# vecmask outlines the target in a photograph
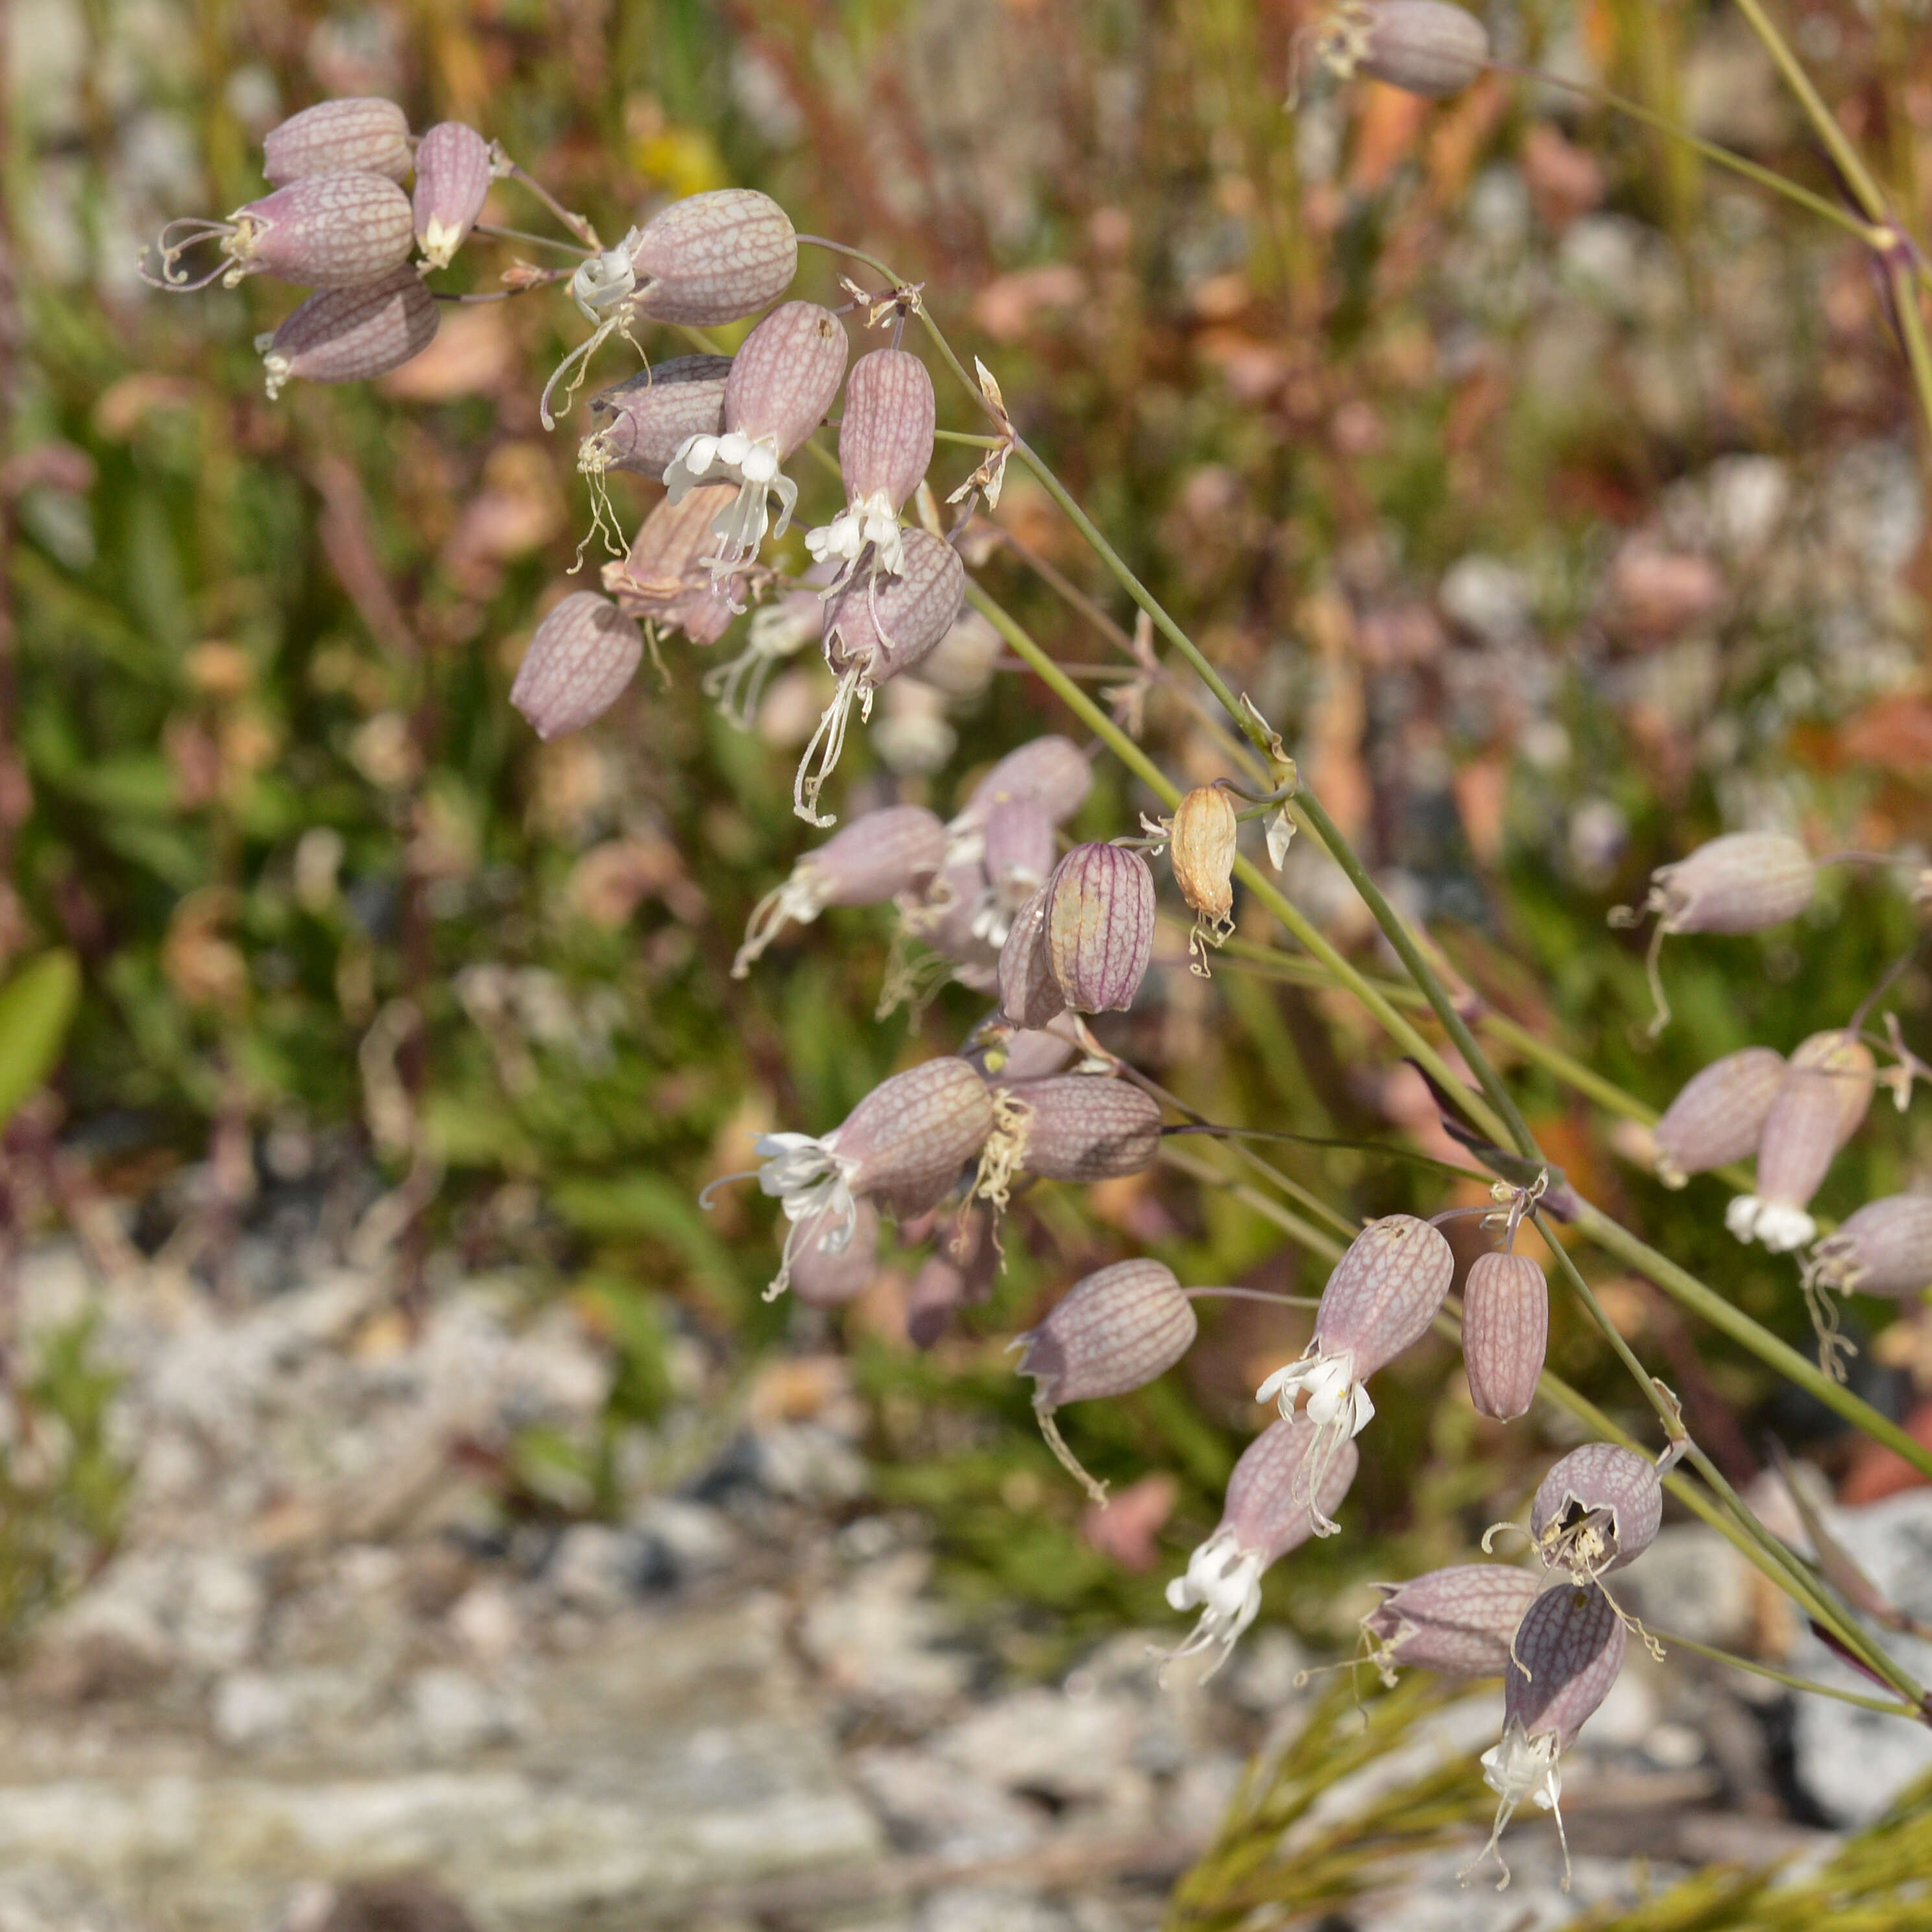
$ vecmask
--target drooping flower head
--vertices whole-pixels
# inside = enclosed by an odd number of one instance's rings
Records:
[[[807,532],[806,548],[818,562],[837,561],[842,566],[835,584],[844,582],[869,548],[874,568],[894,576],[904,568],[900,514],[930,466],[934,442],[935,401],[931,377],[920,358],[899,348],[872,350],[855,362],[849,377],[840,428],[839,458],[848,506],[830,524]]]
[[[1549,1328],[1548,1290],[1543,1270],[1533,1259],[1520,1253],[1496,1252],[1480,1255],[1471,1264],[1464,1286],[1462,1346],[1472,1402],[1478,1413],[1504,1422],[1526,1414],[1534,1398],[1546,1354]]]
[[[305,175],[236,211],[224,221],[188,219],[169,224],[158,241],[160,274],[145,276],[153,286],[191,292],[218,280],[229,289],[256,273],[315,289],[339,289],[379,280],[406,262],[415,239],[410,200],[394,179],[370,170]],[[218,242],[221,261],[197,278],[181,271],[180,256],[206,241]]]
[[[1282,1556],[1304,1542],[1340,1508],[1358,1467],[1358,1453],[1352,1441],[1324,1452],[1320,1426],[1304,1412],[1270,1425],[1244,1453],[1231,1476],[1221,1520],[1213,1534],[1191,1554],[1184,1574],[1167,1586],[1167,1600],[1177,1612],[1200,1607],[1200,1618],[1187,1640],[1172,1654],[1176,1658],[1211,1649],[1217,1653],[1209,1674],[1220,1666],[1259,1610],[1262,1574]]]
[[[1400,1584],[1377,1584],[1384,1600],[1361,1620],[1372,1663],[1390,1685],[1400,1668],[1422,1668],[1450,1678],[1476,1678],[1506,1674],[1515,1634],[1526,1610],[1547,1580],[1523,1569],[1498,1562],[1460,1564],[1433,1570]]]
[[[1661,1522],[1662,1490],[1658,1468],[1648,1458],[1618,1444],[1592,1442],[1565,1454],[1548,1471],[1532,1500],[1530,1529],[1534,1549],[1546,1568],[1565,1570],[1575,1581],[1593,1582],[1634,1559],[1654,1539]]]
[[[1768,1113],[1786,1071],[1784,1057],[1770,1047],[1750,1047],[1731,1053],[1704,1067],[1679,1091],[1652,1131],[1653,1160],[1658,1177],[1669,1188],[1682,1187],[1688,1178],[1747,1157],[1756,1149]]]
[[[1864,1042],[1842,1030],[1811,1035],[1795,1050],[1766,1114],[1757,1143],[1754,1192],[1734,1197],[1726,1210],[1726,1226],[1740,1241],[1757,1241],[1773,1252],[1786,1252],[1810,1243],[1817,1230],[1808,1208],[1837,1154],[1863,1120],[1875,1088],[1874,1055]]]
[[[1455,1271],[1453,1251],[1438,1228],[1412,1216],[1397,1214],[1371,1222],[1344,1254],[1328,1280],[1318,1307],[1314,1334],[1303,1356],[1268,1378],[1256,1394],[1258,1401],[1278,1400],[1284,1418],[1296,1413],[1297,1400],[1306,1396],[1305,1414],[1316,1431],[1316,1447],[1309,1468],[1317,1485],[1326,1462],[1365,1426],[1375,1412],[1365,1385],[1367,1378],[1425,1334],[1447,1294]],[[1325,1535],[1335,1528],[1318,1510],[1316,1528]]]

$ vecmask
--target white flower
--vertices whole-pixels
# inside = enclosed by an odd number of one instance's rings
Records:
[[[1354,1379],[1352,1353],[1329,1354],[1312,1352],[1271,1374],[1257,1390],[1257,1402],[1276,1400],[1284,1418],[1294,1414],[1298,1394],[1306,1391],[1309,1418],[1320,1427],[1341,1432],[1346,1423],[1345,1440],[1358,1435],[1376,1412],[1364,1386]]]
[[[1816,1220],[1802,1208],[1787,1204],[1764,1201],[1754,1194],[1735,1196],[1726,1210],[1726,1226],[1740,1241],[1748,1243],[1755,1239],[1773,1253],[1788,1252],[1810,1243],[1816,1235]]]
[[[828,524],[808,531],[805,542],[814,559],[821,562],[833,558],[842,559],[848,568],[835,582],[833,589],[849,574],[849,567],[856,564],[868,545],[874,547],[875,568],[881,573],[897,578],[904,571],[903,532],[897,512],[885,494],[879,490],[866,497],[854,500]]]
[[[1169,1661],[1212,1648],[1219,1651],[1208,1674],[1218,1669],[1258,1613],[1261,1601],[1260,1576],[1267,1564],[1262,1552],[1241,1548],[1233,1530],[1223,1526],[1192,1552],[1184,1575],[1170,1582],[1165,1593],[1170,1607],[1182,1612],[1202,1605],[1202,1613],[1189,1639],[1170,1655]]]
[[[727,580],[754,557],[768,531],[782,536],[791,520],[797,487],[781,470],[776,440],[770,437],[752,438],[735,429],[718,436],[698,434],[685,440],[663,474],[670,501],[674,505],[703,482],[737,482],[740,485],[737,498],[714,519],[712,526],[718,543],[706,564],[720,595]],[[769,499],[776,494],[781,510],[775,529],[771,523]]]
[[[805,1222],[823,1214],[831,1222],[817,1238],[820,1252],[842,1253],[852,1238],[856,1224],[856,1202],[850,1186],[850,1164],[841,1162],[835,1150],[836,1134],[818,1138],[790,1132],[760,1136],[754,1147],[762,1163],[757,1176],[761,1192],[779,1200],[782,1210],[790,1223],[777,1275],[766,1291],[766,1299],[773,1299],[789,1285],[790,1267]]]

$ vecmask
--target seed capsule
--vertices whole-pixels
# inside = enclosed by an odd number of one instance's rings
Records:
[[[778,204],[756,190],[730,188],[698,194],[670,204],[628,240],[638,313],[660,322],[702,328],[739,320],[778,298],[796,273],[796,238],[792,224]]]
[[[742,599],[744,580],[734,578],[721,592],[714,586],[704,555],[710,546],[712,521],[735,497],[732,485],[723,484],[696,488],[677,502],[662,498],[645,519],[626,559],[605,565],[602,574],[604,586],[628,616],[648,624],[659,634],[682,633],[694,644],[704,647],[715,644],[731,623]]]
[[[394,102],[377,98],[349,98],[324,101],[292,116],[269,130],[263,140],[263,174],[272,186],[283,186],[304,176],[346,170],[378,173],[398,184],[407,177],[412,164],[406,116]]]
[[[377,280],[351,287],[320,290],[304,299],[273,332],[256,338],[255,346],[263,358],[267,397],[274,400],[291,378],[338,383],[370,380],[398,368],[428,347],[437,333],[441,308],[406,265]]]
[[[1815,889],[1816,868],[1801,843],[1785,835],[1766,832],[1742,832],[1723,836],[1700,847],[1682,860],[1658,868],[1653,872],[1645,910],[1657,912],[1661,931],[1670,933],[1742,934],[1760,931],[1795,917],[1809,905]]]
[[[1473,1404],[1478,1413],[1498,1420],[1512,1420],[1526,1413],[1532,1403],[1546,1352],[1549,1322],[1548,1288],[1541,1268],[1526,1255],[1495,1252],[1479,1256],[1468,1269],[1463,1295],[1462,1346],[1466,1375]]]
[[[1487,34],[1475,16],[1445,0],[1370,0],[1361,10],[1366,18],[1362,50],[1356,63],[1358,72],[1426,99],[1447,98],[1468,88],[1488,64],[1491,55]]]
[[[947,840],[944,826],[934,814],[918,806],[898,806],[863,814],[816,850],[801,857],[784,884],[766,896],[754,909],[731,970],[734,978],[742,978],[787,923],[808,924],[826,908],[885,904],[901,893],[919,890],[933,877],[944,859]]]
[[[1272,1424],[1244,1453],[1231,1476],[1220,1522],[1213,1534],[1191,1554],[1184,1575],[1170,1582],[1166,1593],[1170,1607],[1183,1612],[1199,1605],[1202,1612],[1191,1635],[1173,1654],[1176,1658],[1211,1648],[1219,1652],[1208,1675],[1220,1666],[1259,1610],[1261,1574],[1328,1522],[1347,1493],[1358,1467],[1358,1454],[1351,1441],[1324,1453],[1318,1427],[1304,1414]]]
[[[1783,1057],[1769,1047],[1750,1047],[1726,1056],[1703,1069],[1681,1090],[1653,1131],[1654,1160],[1658,1176],[1668,1187],[1682,1187],[1688,1177],[1744,1158],[1756,1149],[1765,1120],[1786,1070]]]
[[[415,237],[409,197],[386,176],[366,171],[305,176],[236,212],[221,246],[232,265],[223,276],[224,286],[232,288],[250,274],[264,273],[280,280],[316,288],[343,287],[380,279],[406,261]]]
[[[1384,1600],[1363,1619],[1363,1628],[1372,1647],[1371,1658],[1387,1682],[1392,1684],[1396,1669],[1418,1666],[1454,1678],[1504,1675],[1510,1665],[1511,1641],[1527,1610],[1547,1580],[1504,1563],[1459,1564],[1432,1571],[1399,1585],[1378,1584]]]
[[[1047,735],[1029,741],[998,761],[983,777],[949,829],[961,835],[982,830],[988,814],[1002,801],[1022,798],[1034,800],[1044,808],[1052,824],[1058,826],[1072,818],[1085,800],[1092,786],[1091,767],[1078,748],[1062,736]]]
[[[1004,1086],[999,1090],[1012,1118],[998,1131],[1012,1136],[1013,1166],[1044,1178],[1082,1184],[1143,1172],[1159,1156],[1161,1108],[1150,1096],[1125,1081],[1092,1074],[1071,1073]]]
[[[1371,1222],[1344,1254],[1329,1278],[1317,1310],[1314,1333],[1303,1357],[1268,1377],[1257,1392],[1257,1401],[1278,1400],[1284,1417],[1295,1412],[1298,1396],[1306,1393],[1306,1413],[1319,1431],[1322,1457],[1360,1432],[1376,1412],[1365,1386],[1366,1378],[1425,1334],[1448,1292],[1455,1270],[1453,1251],[1438,1228],[1414,1216],[1397,1214]],[[1330,1534],[1334,1526],[1317,1522],[1321,1534]]]
[[[849,1232],[836,1208],[828,1206],[800,1224],[790,1262],[790,1287],[794,1294],[807,1306],[827,1309],[846,1304],[864,1292],[877,1271],[880,1223],[877,1210],[869,1200],[857,1201]],[[826,1240],[838,1242],[836,1246],[820,1246]]]
[[[964,596],[966,576],[957,553],[950,545],[922,530],[904,532],[902,574],[854,579],[826,602],[823,634],[825,660],[839,681],[801,758],[794,782],[794,812],[809,822],[824,826],[836,821],[818,813],[817,801],[841,754],[850,712],[856,704],[862,718],[868,716],[876,687],[915,664],[940,640],[952,623]]]
[[[1932,1282],[1932,1194],[1900,1194],[1873,1201],[1855,1211],[1837,1230],[1819,1241],[1811,1253],[1811,1270],[1815,1281],[1837,1291],[1908,1298]]]
[[[1046,938],[1053,974],[1068,1006],[1090,1013],[1130,1009],[1151,957],[1156,894],[1150,868],[1142,854],[1124,847],[1095,842],[1076,847],[1060,860],[1046,889]]]
[[[848,506],[831,524],[808,532],[807,548],[818,562],[838,560],[847,574],[870,545],[877,569],[896,576],[904,567],[900,513],[930,466],[934,442],[935,402],[931,377],[920,358],[904,350],[889,347],[862,356],[850,369],[840,429],[839,457]]]
[[[1658,1472],[1648,1458],[1618,1445],[1593,1442],[1561,1457],[1547,1473],[1532,1502],[1531,1533],[1537,1552],[1546,1568],[1565,1569],[1578,1581],[1593,1580],[1630,1562],[1653,1541],[1661,1521],[1662,1491]]]
[[[777,308],[753,329],[732,361],[724,388],[722,435],[693,434],[683,442],[663,476],[674,502],[704,481],[736,481],[740,488],[734,505],[712,525],[718,542],[710,565],[714,580],[726,578],[754,558],[770,526],[769,500],[775,494],[781,506],[775,533],[783,536],[796,503],[796,487],[779,466],[819,424],[837,394],[849,352],[847,337],[838,319],[818,304],[796,301]]]
[[[1742,1241],[1756,1240],[1773,1252],[1789,1252],[1812,1240],[1816,1223],[1807,1210],[1837,1153],[1863,1120],[1874,1092],[1874,1056],[1863,1042],[1840,1030],[1811,1035],[1794,1052],[1765,1119],[1758,1143],[1754,1193],[1734,1197],[1726,1208],[1726,1227]]]
[[[592,398],[589,409],[600,424],[581,440],[578,468],[588,475],[616,469],[660,480],[683,446],[692,437],[722,436],[724,392],[732,358],[713,355],[692,355],[663,362]]]
[[[592,592],[576,592],[563,598],[541,622],[512,687],[511,701],[545,742],[587,726],[608,710],[628,686],[641,659],[644,642],[635,624],[607,599]]]
[[[1565,1890],[1570,1883],[1567,1838],[1562,1836],[1558,1760],[1607,1696],[1622,1667],[1627,1641],[1624,1623],[1600,1588],[1583,1584],[1550,1590],[1532,1602],[1516,1634],[1506,1679],[1504,1730],[1501,1742],[1482,1755],[1485,1780],[1500,1796],[1490,1839],[1474,1864],[1462,1874],[1465,1882],[1492,1850],[1498,1852],[1500,1834],[1525,1797],[1555,1814],[1564,1848]],[[1509,1882],[1505,1864],[1498,1888]]]
[[[1106,1487],[1089,1476],[1064,1444],[1052,1420],[1055,1409],[1069,1402],[1123,1394],[1154,1381],[1180,1359],[1196,1338],[1198,1326],[1192,1306],[1170,1270],[1150,1259],[1120,1262],[1085,1277],[1060,1300],[1039,1325],[1016,1339],[1013,1346],[1025,1348],[1017,1372],[1035,1378],[1034,1407],[1048,1444],[1096,1502],[1105,1503]]]
[[[479,218],[494,174],[490,146],[472,128],[454,122],[439,123],[427,131],[418,142],[415,157],[416,181],[412,200],[416,239],[425,262],[432,268],[446,268]]]
[[[1175,881],[1196,918],[1190,942],[1191,969],[1197,976],[1209,977],[1204,956],[1205,945],[1220,946],[1233,932],[1232,874],[1236,855],[1238,824],[1233,802],[1222,787],[1210,784],[1186,793],[1174,812],[1169,832],[1169,856]]]
[[[790,1132],[764,1136],[755,1144],[763,1164],[758,1177],[761,1192],[777,1198],[794,1231],[766,1298],[772,1298],[788,1286],[799,1224],[832,1210],[830,1227],[856,1226],[857,1199],[868,1196],[902,1219],[933,1206],[950,1191],[965,1163],[979,1153],[994,1126],[993,1105],[987,1089],[969,1061],[950,1056],[924,1063],[884,1081],[837,1128],[818,1138]]]

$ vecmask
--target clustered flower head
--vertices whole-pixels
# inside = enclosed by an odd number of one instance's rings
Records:
[[[936,402],[926,365],[897,340],[852,358],[848,312],[790,298],[800,238],[769,196],[733,188],[674,201],[607,249],[580,218],[568,218],[586,245],[568,292],[592,331],[550,377],[539,410],[552,428],[602,344],[650,323],[752,323],[736,354],[674,356],[596,393],[577,458],[610,556],[596,590],[565,593],[536,626],[509,698],[543,740],[586,728],[611,708],[664,636],[710,646],[754,604],[746,645],[704,680],[728,717],[748,727],[772,667],[817,645],[833,686],[794,776],[794,810],[815,827],[850,725],[888,681],[940,662],[969,620],[967,567],[924,488],[934,457]],[[892,908],[898,922],[880,1010],[952,980],[997,1003],[960,1048],[892,1072],[829,1130],[763,1134],[751,1178],[776,1205],[781,1250],[768,1292],[832,1310],[866,1292],[886,1240],[930,1249],[908,1291],[908,1332],[928,1347],[959,1310],[986,1299],[1004,1260],[1001,1219],[1023,1190],[1119,1180],[1151,1168],[1167,1135],[1165,1096],[1106,1043],[1105,1017],[1133,1009],[1154,967],[1158,886],[1145,854],[1166,842],[1196,974],[1232,931],[1239,819],[1231,778],[1195,787],[1147,838],[1072,836],[1094,776],[1079,745],[1042,734],[998,760],[946,822],[921,801],[880,804],[798,858],[753,908],[731,972],[741,979],[784,934],[834,908]],[[521,172],[476,130],[445,122],[416,137],[390,102],[328,101],[284,122],[263,142],[268,193],[220,220],[172,224],[161,236],[158,285],[180,290],[266,276],[314,291],[260,343],[272,398],[292,379],[345,382],[386,374],[429,345],[441,310],[428,280],[475,236],[493,184]],[[1481,1762],[1499,1802],[1485,1858],[1525,1798],[1558,1814],[1560,1759],[1616,1681],[1633,1622],[1605,1585],[1658,1534],[1667,1468],[1622,1444],[1588,1442],[1551,1466],[1530,1503],[1531,1564],[1461,1563],[1389,1585],[1363,1622],[1364,1658],[1386,1678],[1404,1667],[1505,1679],[1502,1735]],[[1234,1462],[1218,1522],[1166,1586],[1168,1604],[1196,1622],[1173,1654],[1222,1663],[1262,1608],[1264,1575],[1306,1541],[1335,1534],[1376,1410],[1370,1381],[1447,1318],[1456,1256],[1435,1222],[1393,1213],[1363,1227],[1329,1274],[1306,1347],[1256,1392],[1279,1412]],[[1840,1342],[1825,1310],[1836,1292],[1906,1297],[1932,1283],[1932,1196],[1905,1192],[1870,1203],[1822,1237],[1810,1204],[1882,1081],[1904,1099],[1919,1062],[1880,1070],[1861,1010],[1784,1053],[1751,1046],[1716,1060],[1688,1083],[1651,1136],[1655,1173],[1668,1186],[1753,1157],[1754,1186],[1731,1202],[1726,1226],[1775,1253],[1808,1248],[1802,1274],[1828,1360]],[[1015,1342],[1046,1444],[1097,1505],[1107,1496],[1060,1431],[1062,1408],[1130,1396],[1176,1367],[1198,1336],[1198,1299],[1242,1290],[1186,1286],[1164,1262],[1136,1256],[1084,1274]],[[1464,1274],[1459,1332],[1472,1406],[1498,1424],[1528,1413],[1543,1375],[1550,1322],[1544,1269],[1515,1240],[1553,1174],[1498,1184],[1502,1240]],[[1783,833],[1724,836],[1654,874],[1642,911],[1657,916],[1648,968],[1664,1021],[1658,950],[1666,935],[1766,931],[1809,908],[1820,863]],[[1316,35],[1329,66],[1435,98],[1468,86],[1490,62],[1481,24],[1447,0],[1343,0]],[[812,569],[792,577],[778,554],[800,492],[786,466],[826,422],[844,391],[837,453],[844,503],[803,538]],[[993,502],[1015,436],[994,378],[979,369],[998,446],[947,500]],[[662,491],[626,542],[607,479],[626,473]],[[916,311],[917,290],[857,303],[866,326]],[[1262,800],[1284,826],[1293,765],[1271,733],[1277,790]],[[203,245],[217,258],[196,277],[182,258]],[[513,287],[563,276],[517,269]]]

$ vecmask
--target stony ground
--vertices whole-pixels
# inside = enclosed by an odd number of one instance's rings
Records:
[[[851,1928],[872,1932],[1107,1932],[1158,1924],[1166,1887],[1208,1842],[1248,1752],[1296,1726],[1303,1658],[1285,1633],[1258,1630],[1212,1685],[1157,1685],[1148,1653],[1173,1632],[1123,1632],[1055,1683],[1016,1682],[994,1630],[935,1596],[920,1522],[868,1507],[857,1412],[836,1358],[807,1355],[780,1364],[724,1426],[694,1411],[639,1444],[626,1521],[504,1536],[490,1500],[503,1445],[515,1427],[586,1428],[605,1398],[604,1358],[562,1312],[532,1318],[501,1285],[448,1280],[414,1335],[389,1309],[378,1270],[334,1268],[230,1312],[158,1264],[129,1266],[104,1285],[69,1248],[46,1248],[22,1270],[22,1317],[30,1341],[96,1309],[98,1348],[128,1376],[115,1425],[136,1471],[122,1549],[46,1626],[0,1696],[0,1932],[544,1931],[603,1926]],[[1335,1928],[1528,1932],[1699,1862],[1825,1846],[1932,1756],[1925,1734],[1838,1706],[1788,1706],[1684,1655],[1629,1670],[1565,1781],[1577,1885],[1560,1894],[1553,1838],[1538,1823],[1513,1836],[1511,1891],[1456,1888],[1450,1875],[1474,1849],[1407,1872]],[[1632,1598],[1658,1624],[1710,1642],[1798,1647],[1776,1604],[1699,1532],[1672,1528],[1630,1578]],[[1932,1512],[1906,1496],[1844,1526],[1883,1582],[1922,1589]],[[1496,1694],[1454,1706],[1384,1779],[1494,1738]]]

